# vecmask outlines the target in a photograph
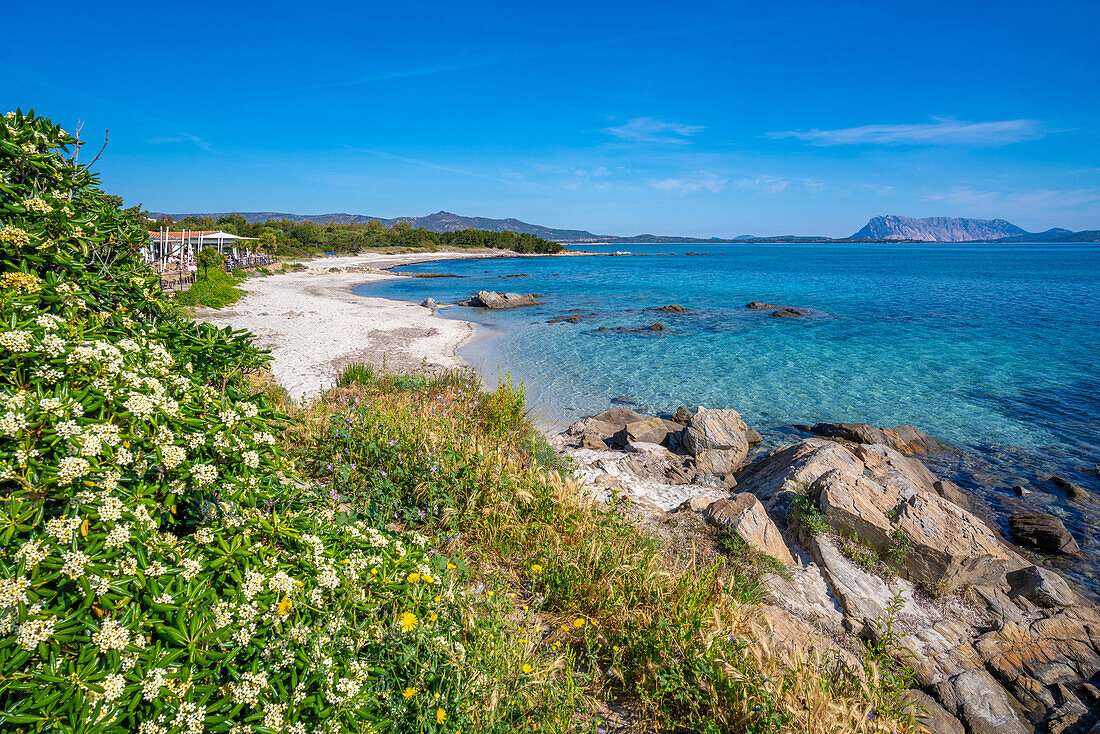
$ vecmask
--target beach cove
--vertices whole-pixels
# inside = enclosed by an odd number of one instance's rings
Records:
[[[584,491],[603,506],[626,502],[648,530],[672,546],[710,542],[700,524],[730,528],[755,551],[778,561],[787,571],[766,580],[770,602],[760,609],[779,644],[834,645],[841,656],[856,652],[852,637],[875,636],[880,621],[896,614],[920,684],[935,695],[917,699],[948,732],[962,720],[970,732],[995,724],[1010,732],[1030,732],[1028,721],[1060,715],[1054,698],[1048,700],[1037,664],[1056,664],[1091,675],[1088,629],[1095,615],[1092,535],[1079,528],[1094,522],[1088,491],[1071,499],[1036,482],[1025,497],[998,500],[997,486],[978,485],[977,471],[996,471],[981,449],[902,429],[835,429],[743,418],[720,401],[686,410],[657,396],[639,401],[609,398],[564,431],[546,427],[551,446],[569,459]],[[308,271],[245,283],[249,292],[232,311],[218,314],[223,325],[268,327],[260,343],[271,349],[277,377],[306,398],[330,385],[340,367],[360,360],[399,369],[445,369],[473,362],[493,387],[495,370],[521,375],[532,362],[543,363],[567,380],[577,380],[575,369],[552,361],[557,346],[545,329],[575,329],[581,339],[623,338],[649,345],[676,334],[676,317],[690,318],[693,301],[604,312],[555,294],[554,278],[569,271],[604,273],[600,287],[638,287],[637,281],[608,279],[605,271],[653,259],[622,256],[609,259],[503,258],[472,260],[430,253],[410,263],[401,256],[320,259],[307,264]],[[1050,518],[1062,517],[1073,534],[1060,530],[1067,554],[1010,544],[1009,514],[1029,509]],[[756,330],[790,322],[807,329],[822,313],[800,301],[733,305],[751,315]],[[444,305],[488,288],[537,293],[544,303],[500,312]],[[523,334],[538,338],[529,360],[502,361]],[[400,329],[416,329],[396,367],[397,340],[385,334]],[[820,508],[805,517],[796,497],[821,493]],[[433,277],[409,278],[365,268],[395,267]],[[268,326],[270,309],[293,305],[293,313]],[[677,255],[677,263],[693,263],[707,255]],[[408,302],[358,294],[404,294]],[[421,296],[439,301],[439,309],[414,302]],[[1018,659],[1021,634],[1032,651]],[[664,304],[663,294],[644,293],[643,299]],[[313,338],[324,346],[318,353],[302,343]],[[538,405],[543,383],[530,381]],[[776,318],[788,306],[805,312]],[[866,543],[885,547],[866,557]],[[989,702],[984,710],[970,706],[976,699]],[[592,386],[574,382],[582,397]],[[293,330],[279,328],[309,318]],[[348,317],[371,321],[349,325]]]

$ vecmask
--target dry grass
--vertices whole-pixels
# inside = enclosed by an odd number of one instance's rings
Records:
[[[619,701],[637,730],[824,733],[918,731],[897,704],[899,696],[869,657],[862,679],[817,649],[776,650],[755,606],[738,603],[747,577],[708,554],[673,553],[625,511],[598,506],[570,474],[549,469],[537,434],[522,413],[522,392],[507,383],[490,395],[479,391],[470,376],[459,373],[441,377],[381,375],[328,392],[319,402],[291,409],[295,419],[287,431],[287,444],[297,447],[306,473],[358,506],[374,508],[385,521],[434,533],[443,552],[460,557],[485,587],[511,594],[537,617],[538,644],[547,651],[549,685],[580,685],[591,701]]]

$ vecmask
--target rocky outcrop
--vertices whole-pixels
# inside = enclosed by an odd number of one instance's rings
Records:
[[[682,313],[690,310],[682,306],[675,304],[671,304],[669,305],[655,308],[654,310],[662,312],[671,313]]]
[[[889,445],[810,438],[779,448],[736,474],[736,495],[705,477],[713,489],[683,484],[667,486],[686,493],[673,502],[662,499],[645,473],[660,465],[673,474],[684,469],[719,471],[735,464],[748,428],[735,412],[683,410],[682,449],[634,442],[629,450],[641,453],[591,452],[596,461],[580,456],[582,466],[600,470],[592,483],[602,491],[630,492],[641,508],[663,507],[703,513],[711,523],[728,527],[751,546],[787,564],[786,574],[766,574],[762,579],[771,597],[758,611],[778,648],[816,648],[831,654],[857,674],[863,672],[857,654],[863,639],[879,639],[888,620],[921,689],[910,694],[928,710],[928,732],[1002,733],[1087,732],[1100,712],[1100,611],[1056,573],[1027,562],[979,518],[965,508],[968,498],[957,487],[933,474],[922,462]],[[625,425],[645,416],[619,408],[581,422],[585,431],[599,425]],[[820,517],[813,526],[794,521],[791,510],[815,505]],[[867,563],[864,545],[875,549],[884,562]],[[831,531],[817,535],[821,519]]]
[[[908,455],[918,455],[944,449],[941,444],[923,432],[910,425],[904,425],[891,428],[879,428],[861,423],[817,423],[810,428],[810,432],[820,436],[861,444],[880,444],[889,446]]]
[[[757,310],[774,309],[783,308],[777,304],[753,301],[745,305],[746,308]]]
[[[485,308],[491,310],[498,310],[537,305],[542,305],[535,295],[530,293],[525,294],[484,291],[480,291],[469,298],[457,302],[457,305]]]
[[[1012,515],[1009,519],[1010,531],[1014,540],[1023,545],[1046,551],[1067,555],[1076,555],[1080,553],[1080,548],[1076,541],[1060,519],[1052,515],[1041,513],[1020,513]]]
[[[713,524],[729,528],[751,547],[770,556],[785,565],[794,565],[794,560],[778,529],[770,518],[757,498],[751,494],[741,493],[730,499],[720,499],[710,504],[703,513],[705,518]]]

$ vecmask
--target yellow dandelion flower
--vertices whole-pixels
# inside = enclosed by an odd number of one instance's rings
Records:
[[[406,687],[402,694],[405,700],[408,700],[415,696],[418,692],[417,688],[410,687]]]
[[[435,717],[438,724],[441,725],[446,721],[447,717],[446,711],[442,708],[437,708]]]
[[[287,598],[283,598],[278,604],[277,611],[279,615],[286,615],[289,611],[292,608],[293,604],[291,600]]]
[[[399,623],[404,632],[408,633],[416,629],[419,624],[419,620],[414,613],[406,611],[399,616]]]
[[[542,572],[543,568],[540,564],[532,564],[530,567],[531,573],[538,574]]]
[[[491,590],[486,592],[486,596],[489,598],[491,598],[495,593],[495,592]]]
[[[429,619],[430,622],[435,622],[439,616],[434,612],[430,614]]]
[[[620,649],[620,647],[616,645],[612,647],[614,652],[618,652]]]
[[[441,597],[440,595],[436,595],[433,599],[433,600],[435,603],[439,603],[441,599]]]
[[[522,670],[524,674],[531,674],[533,670],[532,666],[526,663],[522,666]]]
[[[434,581],[433,577],[429,575],[424,575],[421,577],[424,582],[428,584],[432,584]]]
[[[579,617],[574,620],[574,627],[579,628],[583,627],[586,623],[586,619],[582,617]]]
[[[408,574],[407,579],[408,583],[417,583],[421,578],[420,574],[416,572]]]

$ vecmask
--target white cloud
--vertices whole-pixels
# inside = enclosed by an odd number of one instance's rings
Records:
[[[160,137],[151,138],[148,142],[152,144],[161,144],[191,142],[195,144],[203,150],[208,151],[211,149],[211,144],[194,135],[187,133],[180,133],[176,136]]]
[[[713,174],[702,174],[693,178],[681,177],[675,177],[657,180],[651,179],[646,182],[652,187],[659,190],[682,194],[695,193],[706,191],[713,193],[722,192],[729,180]]]
[[[761,191],[768,193],[780,193],[787,189],[791,182],[780,176],[766,176],[761,176],[741,178],[734,182],[735,186],[742,189],[749,189]]]
[[[607,128],[606,132],[621,139],[635,142],[683,144],[690,144],[690,137],[704,130],[704,126],[665,121],[650,117],[642,117],[629,120],[625,125]]]
[[[830,146],[858,144],[935,146],[940,145],[977,145],[996,146],[1043,138],[1047,131],[1039,120],[1030,119],[978,122],[961,121],[950,118],[933,118],[933,122],[906,124],[875,124],[828,130],[813,129],[808,131],[797,130],[769,133],[768,137],[779,139],[791,138],[805,141],[813,145]]]
[[[1016,212],[1042,212],[1058,209],[1063,210],[1100,202],[1100,190],[1092,189],[1074,189],[1070,190],[1040,189],[1031,191],[1001,192],[982,190],[966,187],[956,187],[946,191],[929,193],[923,196],[923,200],[945,203],[963,210],[990,211],[1002,211],[1008,219]]]

